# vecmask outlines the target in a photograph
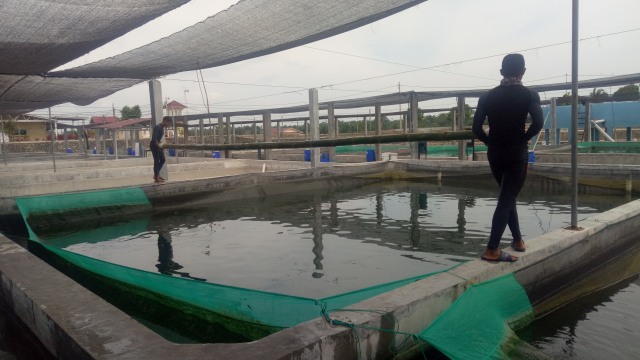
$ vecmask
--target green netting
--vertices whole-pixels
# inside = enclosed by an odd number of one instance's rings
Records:
[[[106,277],[161,294],[168,297],[191,304],[230,318],[250,323],[272,327],[279,329],[294,326],[302,322],[322,316],[323,309],[342,308],[431,275],[427,274],[380,285],[323,299],[314,299],[261,291],[224,285],[203,282],[139,270],[95,259],[41,243],[45,248],[72,263],[83,268]]]
[[[640,142],[624,142],[583,142],[577,143],[578,152],[583,153],[640,153]]]
[[[458,156],[458,145],[442,145],[440,146],[427,146],[427,156],[443,156],[454,157]],[[474,151],[478,152],[479,151],[487,151],[487,147],[484,145],[479,145],[475,144],[474,147]],[[471,154],[471,148],[466,148],[467,155]]]
[[[93,191],[47,195],[20,198],[16,199],[18,205],[23,216],[42,213],[55,213],[59,214],[71,210],[91,208],[102,208],[114,206],[150,205],[150,203],[142,188],[135,188],[128,188]]]
[[[458,145],[438,145],[434,146],[427,146],[427,156],[454,157],[458,156]],[[336,154],[359,153],[365,153],[366,151],[374,148],[373,146],[359,145],[353,145],[349,146],[336,146]],[[382,145],[382,151],[385,152],[402,150],[409,151],[409,146],[405,145]],[[476,152],[481,151],[487,151],[487,147],[484,145],[480,145],[476,144],[474,147]],[[467,148],[467,154],[471,154],[471,148]]]
[[[517,338],[512,329],[529,322],[534,318],[532,306],[525,291],[512,274],[510,274],[496,279],[472,286],[427,328],[418,336],[452,359],[504,359],[509,358],[513,343]]]
[[[347,145],[343,146],[336,146],[336,154],[360,153],[364,153],[368,150],[374,149],[374,146],[360,145]],[[408,150],[410,146],[402,145],[382,145],[382,152],[397,150]]]
[[[313,299],[217,284],[145,271],[107,262],[65,250],[61,248],[79,242],[94,242],[111,239],[121,234],[139,233],[145,231],[147,225],[144,219],[135,220],[123,225],[112,225],[106,228],[98,228],[80,232],[57,233],[53,241],[40,239],[35,231],[31,229],[29,218],[36,213],[47,213],[49,218],[64,214],[70,210],[83,209],[90,206],[100,209],[102,199],[108,207],[118,204],[118,199],[134,207],[144,202],[139,193],[130,190],[97,192],[52,196],[48,199],[44,196],[16,199],[29,230],[31,240],[41,244],[44,248],[65,260],[90,272],[182,302],[214,313],[245,324],[224,324],[231,330],[246,329],[246,324],[273,328],[273,331],[294,326],[302,322],[322,316],[324,312],[343,308],[434,274],[430,273],[321,299]],[[60,208],[56,208],[56,204],[60,204]]]
[[[32,197],[17,198],[16,202],[19,209],[28,226],[30,236],[35,236],[33,232],[54,231],[63,231],[71,224],[82,224],[90,226],[112,215],[119,215],[135,213],[151,209],[151,205],[144,191],[140,188],[124,188],[120,189],[110,189],[106,190],[36,196]]]

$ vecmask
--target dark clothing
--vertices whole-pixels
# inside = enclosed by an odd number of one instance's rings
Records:
[[[152,133],[152,135],[150,145],[151,150],[155,147],[157,148],[159,143],[161,142],[164,135],[164,127],[160,124],[154,126]]]
[[[472,130],[476,137],[489,146],[487,155],[492,173],[500,187],[500,192],[497,205],[493,216],[491,232],[487,248],[491,250],[497,249],[505,229],[508,224],[514,240],[521,240],[521,235],[516,207],[516,198],[522,187],[526,178],[528,162],[528,141],[539,132],[543,125],[542,112],[538,94],[521,85],[501,85],[491,90],[480,98],[474,117]],[[525,132],[525,123],[529,113],[533,122]],[[489,121],[489,135],[485,133],[483,129],[485,118]]]
[[[152,153],[154,161],[154,178],[158,176],[160,171],[166,160],[163,149],[162,149],[157,145],[161,142],[164,135],[164,127],[159,124],[153,128],[152,137],[150,143],[150,149]]]
[[[524,146],[542,129],[543,123],[542,111],[540,105],[540,99],[538,94],[521,85],[514,85],[508,86],[502,85],[497,87],[480,97],[474,118],[472,130],[475,136],[489,146],[496,146],[501,147],[519,145]],[[482,127],[486,117],[488,121],[490,130],[487,136]],[[527,114],[531,115],[532,123],[525,133],[525,123],[527,119]]]
[[[151,146],[151,150],[154,161],[154,165],[153,169],[154,173],[154,178],[159,176],[160,171],[162,168],[166,160],[165,155],[163,149],[156,147]]]
[[[525,147],[524,153],[519,147],[514,149],[489,147],[488,153],[488,157],[492,173],[500,188],[497,205],[492,220],[492,226],[488,245],[487,247],[492,250],[497,249],[506,227],[508,225],[514,241],[521,239],[522,237],[519,227],[519,221],[517,212],[516,199],[525,182],[528,164],[528,152]]]

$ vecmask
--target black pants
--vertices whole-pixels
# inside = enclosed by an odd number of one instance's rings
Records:
[[[491,170],[493,175],[500,187],[500,192],[497,205],[493,215],[491,232],[487,248],[491,250],[499,248],[500,240],[508,224],[514,240],[520,240],[522,235],[520,231],[517,211],[516,206],[516,198],[523,186],[526,178],[528,163],[528,149],[525,145],[516,147],[489,147],[488,152],[488,158]]]
[[[165,156],[163,149],[161,149],[157,147],[152,146],[150,149],[151,150],[154,161],[154,178],[158,176],[161,169],[165,162],[166,161]]]

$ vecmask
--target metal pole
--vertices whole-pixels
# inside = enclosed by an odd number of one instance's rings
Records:
[[[560,140],[557,135],[556,137],[557,121],[557,114],[556,99],[555,97],[551,99],[551,100],[549,108],[551,119],[551,140],[552,138],[551,144],[555,145],[559,145],[559,140]]]
[[[418,132],[418,100],[417,95],[412,90],[410,93],[410,107],[409,126],[408,124],[410,134],[414,134]],[[419,153],[418,144],[414,142],[410,143],[411,155],[411,159],[419,159]]]
[[[171,120],[172,118],[173,136],[173,142],[174,144],[178,144],[178,138],[177,129],[175,121],[175,116],[172,111]],[[179,158],[177,150],[176,152],[174,148],[174,154],[176,159],[176,163],[178,163],[178,158]]]
[[[116,161],[117,160],[119,159],[118,150],[118,146],[117,139],[118,133],[117,129],[114,129],[113,132],[113,149]]]
[[[311,139],[317,141],[319,140],[319,110],[318,93],[317,89],[313,88],[309,90],[309,117],[311,128]],[[317,167],[320,162],[320,147],[313,147],[311,150],[311,167]]]
[[[337,139],[336,121],[334,105],[335,104],[331,103],[327,105],[328,133],[328,139]],[[331,161],[335,161],[336,151],[336,147],[329,147],[329,156]]]
[[[5,121],[3,117],[2,122],[2,130],[1,128],[2,134],[2,152],[4,159],[4,163],[6,167],[7,164],[7,160],[5,144],[5,136],[6,136],[4,132],[4,123]]]
[[[270,143],[272,140],[272,120],[270,111],[265,111],[262,116],[263,122],[263,139],[264,143]],[[270,149],[265,148],[264,153],[264,160],[272,160],[272,153]]]
[[[579,15],[578,9],[579,7],[579,0],[572,0],[572,107],[572,111],[571,162],[571,229],[577,229],[578,186],[577,181],[577,138],[578,116],[578,45],[579,39],[578,35],[579,29],[578,25]]]
[[[379,105],[375,105],[374,112],[375,110],[375,135],[378,136],[382,135],[382,125],[381,106]],[[376,143],[374,147],[375,147],[375,159],[376,161],[380,161],[382,159],[381,154],[382,150],[382,146],[380,143]]]
[[[457,130],[464,130],[465,114],[465,98],[461,96],[457,98],[458,102],[457,121]],[[458,140],[458,160],[465,160],[466,150],[465,152],[466,140]]]
[[[52,141],[52,158],[53,162],[54,172],[56,172],[55,152],[55,141],[56,135],[54,126],[51,123],[51,110],[49,107],[48,112],[48,117],[51,125]]]

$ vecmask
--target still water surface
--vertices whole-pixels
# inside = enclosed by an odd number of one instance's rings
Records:
[[[321,298],[413,276],[440,271],[479,257],[488,237],[495,200],[495,192],[469,191],[408,182],[395,182],[339,191],[327,191],[266,198],[262,200],[220,204],[211,207],[150,214],[146,217],[131,219],[97,229],[77,229],[64,234],[40,235],[46,242],[73,252],[129,267],[220,284],[314,298]],[[547,196],[535,199],[523,196],[519,205],[523,236],[530,239],[547,232],[567,225],[570,220],[568,200],[563,196]],[[625,199],[591,199],[583,201],[579,217],[584,218],[612,207]]]
[[[519,337],[526,341],[550,358],[557,359],[580,359],[589,360],[612,359],[640,359],[640,280],[637,275],[629,279],[591,295],[573,302],[536,321],[518,332]]]
[[[443,270],[464,261],[478,258],[486,243],[497,192],[495,188],[473,190],[411,182],[394,182],[366,186],[345,190],[321,190],[311,193],[286,195],[233,203],[216,204],[209,207],[151,214],[136,219],[124,219],[100,229],[78,229],[65,234],[43,235],[47,242],[81,254],[139,269],[210,282],[315,298],[320,298],[411,276]],[[586,359],[615,358],[638,358],[640,339],[640,282],[636,277],[562,308],[519,332],[519,336],[551,358]],[[563,194],[547,194],[525,190],[519,198],[518,209],[523,235],[527,240],[567,225],[570,221],[570,198]],[[581,196],[578,219],[583,219],[627,202],[629,198],[605,196]],[[503,241],[510,241],[508,229]]]

